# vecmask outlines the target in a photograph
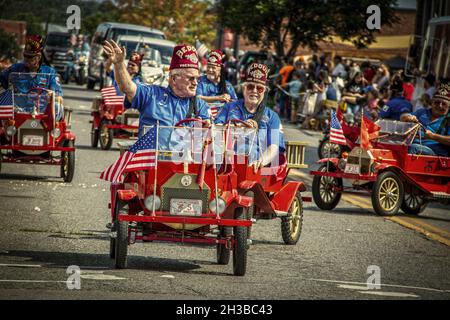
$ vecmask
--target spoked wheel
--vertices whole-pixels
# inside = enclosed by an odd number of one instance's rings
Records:
[[[91,145],[93,148],[97,148],[99,140],[99,131],[98,127],[97,129],[94,128],[94,124],[92,124],[91,131]]]
[[[100,137],[100,145],[103,150],[109,150],[111,147],[113,140],[113,129],[111,129],[106,127],[107,125],[111,125],[111,121],[105,120],[103,120],[100,124],[99,131]]]
[[[312,186],[312,192],[314,200],[316,204],[320,209],[325,210],[331,210],[335,208],[339,202],[341,198],[342,194],[340,190],[343,185],[342,178],[338,178],[327,176],[314,176]],[[326,172],[327,170],[327,165],[324,165],[319,168],[319,171]],[[335,171],[335,166],[329,165],[329,171],[331,172]]]
[[[230,257],[230,253],[231,249],[229,246],[227,249],[226,245],[222,244],[217,244],[217,263],[220,265],[226,265],[229,263]],[[228,227],[219,227],[220,233],[220,238],[224,239],[225,238],[230,235],[232,235],[232,228]]]
[[[70,183],[73,179],[75,168],[75,151],[71,151],[67,152],[62,152],[61,155],[61,176],[64,180],[64,182]],[[71,148],[75,146],[73,141],[66,141],[62,146],[67,147]]]
[[[247,227],[238,226],[234,228],[234,239],[235,241],[233,251],[233,271],[234,275],[239,276],[244,276],[246,272],[247,260],[247,237],[248,239],[247,231]],[[243,208],[237,208],[235,212],[235,220],[245,220],[246,215]]]
[[[412,188],[409,192],[405,192],[404,200],[403,201],[401,205],[401,208],[404,213],[412,215],[417,215],[421,213],[426,207],[428,203],[428,202],[420,193],[416,188]]]
[[[115,245],[114,260],[115,258],[115,267],[118,269],[123,269],[127,268],[127,256],[128,246],[129,224],[127,221],[119,221],[119,216],[121,212],[124,212],[125,203],[118,199],[117,198],[115,209],[115,220],[113,226],[114,231],[116,231],[116,239],[111,238],[110,245]],[[110,257],[111,255],[112,248],[110,248]]]
[[[303,219],[303,210],[302,199],[300,194],[296,194],[294,199],[289,210],[289,216],[283,217],[281,219],[281,229],[283,241],[288,245],[295,245],[298,241],[300,237],[302,229]]]
[[[318,153],[319,159],[330,158],[336,158],[340,157],[342,152],[342,148],[341,146],[337,144],[331,143],[329,137],[325,137],[320,143],[318,149]]]
[[[372,204],[375,211],[378,215],[387,216],[391,216],[397,214],[404,199],[404,189],[403,184],[397,174],[391,171],[387,171],[380,174],[377,179],[373,188],[372,193]]]

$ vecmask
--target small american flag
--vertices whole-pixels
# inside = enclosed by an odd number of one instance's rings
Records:
[[[156,166],[157,159],[156,142],[156,126],[154,126],[143,136],[127,151],[121,155],[117,161],[102,172],[99,178],[111,182],[122,182],[122,173],[148,169]]]
[[[118,95],[116,91],[115,87],[111,86],[112,87],[106,87],[101,90],[101,94],[105,104],[113,106],[114,105],[123,105],[125,97],[122,95]]]
[[[0,119],[8,119],[14,117],[14,111],[12,95],[10,90],[7,90],[0,94]]]
[[[208,47],[203,43],[198,40],[197,39],[195,43],[196,45],[196,49],[199,56],[200,57],[202,58],[203,57],[208,53]]]
[[[345,136],[344,136],[342,128],[337,118],[336,114],[333,110],[331,113],[331,117],[330,138],[330,142],[333,143],[338,144],[345,145],[347,144]]]
[[[212,120],[214,120],[220,111],[220,110],[222,106],[222,104],[212,103],[210,104],[210,108],[211,116]]]

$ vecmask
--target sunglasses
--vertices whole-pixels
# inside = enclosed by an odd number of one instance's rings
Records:
[[[188,76],[180,74],[176,75],[182,77],[190,82],[198,81],[199,77],[200,76]]]
[[[265,90],[265,86],[259,85],[250,84],[246,84],[245,86],[248,91],[254,91],[256,89],[258,93],[262,94]]]

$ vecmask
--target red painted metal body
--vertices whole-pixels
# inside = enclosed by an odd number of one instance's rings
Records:
[[[64,117],[61,121],[56,121],[52,105],[49,105],[43,113],[36,113],[36,114],[16,112],[8,119],[0,120],[0,150],[4,150],[1,155],[3,162],[25,164],[61,165],[61,152],[68,152],[75,151],[75,147],[67,147],[65,144],[69,141],[75,142],[76,138],[75,134],[70,131]],[[43,145],[36,146],[23,144],[20,134],[27,130],[35,130],[38,136],[42,137]],[[15,127],[16,133],[11,136],[7,135],[7,127]],[[59,129],[60,133],[57,137],[53,137],[51,133],[53,129]]]

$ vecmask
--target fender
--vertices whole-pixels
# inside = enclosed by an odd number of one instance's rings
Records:
[[[137,197],[137,195],[135,191],[133,190],[117,190],[118,198],[123,201],[127,201],[127,202]]]
[[[68,140],[71,141],[75,141],[76,137],[75,134],[69,131],[68,131],[64,133],[62,141]]]
[[[243,193],[250,191],[254,191],[254,204],[261,209],[262,212],[270,214],[275,214],[275,210],[272,203],[265,192],[263,188],[259,183],[255,181],[247,180],[240,182],[239,187]]]
[[[282,188],[282,189],[275,193],[272,198],[272,203],[274,203],[276,210],[286,212],[288,212],[291,206],[295,196],[299,192],[303,192],[307,190],[303,182],[297,181],[288,181]]]
[[[322,164],[324,163],[331,162],[336,168],[338,165],[339,159],[337,158],[324,158],[317,161],[318,164]]]
[[[430,192],[424,188],[418,183],[407,175],[401,168],[394,165],[383,163],[376,166],[375,167],[376,171],[377,169],[378,171],[377,175],[387,171],[392,171],[396,173],[401,179],[406,181],[410,184],[416,187],[423,192],[427,194],[431,193]]]

